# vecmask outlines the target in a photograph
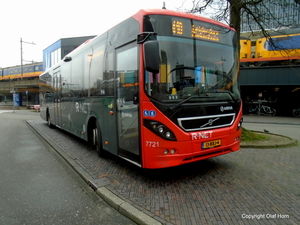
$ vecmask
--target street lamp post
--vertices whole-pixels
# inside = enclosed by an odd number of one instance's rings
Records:
[[[12,99],[13,101],[13,113],[15,113],[15,109],[14,102],[15,101],[14,98],[15,98],[14,93],[14,87],[12,91],[13,95]]]
[[[30,44],[35,45],[37,45],[33,42],[30,42],[32,43],[24,41],[23,41],[21,37],[20,41],[21,51],[21,78],[23,75],[23,58],[22,43]]]
[[[21,56],[21,80],[23,77],[23,60],[24,62],[23,57],[23,50],[22,43],[30,44],[35,45],[36,45],[33,41],[31,42],[27,42],[22,40],[22,38],[20,38],[20,42]],[[27,96],[27,107],[28,105],[28,94]],[[14,99],[14,95],[13,98],[13,105],[15,104]]]

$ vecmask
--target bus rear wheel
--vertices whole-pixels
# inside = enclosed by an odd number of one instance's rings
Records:
[[[54,128],[54,126],[51,122],[51,118],[49,112],[47,112],[47,123],[49,128]]]
[[[98,123],[96,121],[96,124],[93,130],[93,143],[97,152],[97,153],[99,156],[100,157],[105,157],[105,150],[103,148],[102,141],[102,137],[100,127]]]

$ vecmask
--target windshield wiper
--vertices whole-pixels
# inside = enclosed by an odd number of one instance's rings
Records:
[[[196,98],[213,98],[210,96],[189,96],[189,97],[172,106],[168,108],[168,110],[173,111],[180,107],[181,105],[187,102],[191,99]]]
[[[196,98],[215,98],[212,96],[189,96],[189,97],[168,108],[169,111],[173,111],[177,109],[183,104],[187,102],[191,99]],[[231,98],[237,106],[237,104],[238,104],[236,99],[234,97],[230,91],[204,91],[206,92],[202,92],[201,94],[212,93],[225,93],[229,94]]]

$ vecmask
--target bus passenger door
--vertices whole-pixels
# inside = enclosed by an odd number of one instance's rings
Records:
[[[116,84],[117,96],[116,103],[118,135],[118,143],[119,155],[136,163],[141,165],[141,158],[139,140],[139,107],[137,99],[138,93],[138,59],[138,48],[135,43],[118,49],[116,51]]]
[[[59,67],[54,70],[54,97],[55,95],[54,102],[54,117],[55,125],[61,127],[61,89],[62,91],[61,84],[61,80],[60,67]]]

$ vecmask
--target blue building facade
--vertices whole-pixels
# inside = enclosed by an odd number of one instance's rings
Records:
[[[45,71],[49,68],[54,65],[62,59],[69,53],[75,49],[83,43],[88,40],[92,39],[96,36],[94,35],[92,36],[84,36],[80,37],[64,38],[60,39],[52,44],[50,46],[43,50],[43,71]]]

